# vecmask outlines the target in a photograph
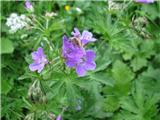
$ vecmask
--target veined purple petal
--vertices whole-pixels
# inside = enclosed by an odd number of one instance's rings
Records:
[[[92,50],[88,50],[87,49],[86,54],[87,61],[93,61],[95,59],[96,55],[94,51]]]
[[[84,30],[82,34],[83,39],[88,39],[92,38],[93,34],[92,36],[92,33],[86,30]]]
[[[83,31],[81,38],[80,38],[83,45],[87,44],[89,42],[93,42],[97,40],[94,38],[93,39],[93,34],[91,32],[84,30],[86,31]]]
[[[92,62],[86,62],[84,66],[86,70],[95,70],[96,66],[96,64],[93,60]]]
[[[86,72],[85,68],[83,66],[79,65],[76,67],[76,71],[78,75],[78,76],[83,77],[81,76],[85,76]]]
[[[68,57],[75,59],[80,58],[81,58],[86,54],[84,49],[73,49],[68,55]]]
[[[40,68],[40,64],[33,63],[29,65],[29,69],[32,71],[35,71],[39,69]]]
[[[77,61],[72,59],[67,59],[66,61],[66,65],[70,68],[75,67],[77,63]]]

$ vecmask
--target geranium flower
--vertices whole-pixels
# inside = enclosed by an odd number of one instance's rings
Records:
[[[94,51],[90,50],[85,51],[84,45],[90,42],[92,42],[96,40],[91,33],[87,31],[83,31],[82,36],[81,34],[77,28],[76,29],[75,27],[74,32],[70,33],[74,36],[69,39],[65,36],[63,36],[63,40],[62,53],[63,58],[65,59],[65,63],[67,67],[71,68],[75,68],[76,72],[78,75],[79,76],[85,76],[86,72],[86,71],[90,70],[94,70],[96,67],[96,63],[94,61],[95,55]]]
[[[32,53],[32,59],[35,61],[33,63],[29,65],[29,69],[32,71],[38,71],[39,74],[43,69],[44,67],[48,62],[48,60],[47,60],[45,55],[43,51],[43,48],[39,47],[37,51],[33,52]]]

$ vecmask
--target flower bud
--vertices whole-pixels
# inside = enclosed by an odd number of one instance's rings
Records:
[[[29,97],[31,101],[35,102],[39,102],[42,103],[40,102],[44,103],[45,102],[46,104],[47,100],[46,97],[42,91],[40,82],[41,81],[38,80],[34,81],[34,82],[29,89],[28,94]]]
[[[62,120],[62,116],[61,115],[57,115],[59,116],[55,119],[58,120]]]
[[[34,12],[34,9],[31,3],[27,0],[25,2],[25,6],[28,11],[33,12]]]
[[[56,114],[50,113],[49,112],[48,117],[50,120],[55,120],[56,116],[54,115]]]

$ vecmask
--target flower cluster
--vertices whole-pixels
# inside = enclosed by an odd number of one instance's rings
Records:
[[[115,10],[119,10],[124,8],[124,5],[121,4],[113,0],[108,0],[108,10],[110,11]]]
[[[23,14],[19,16],[15,13],[12,13],[8,19],[7,17],[7,21],[6,24],[9,28],[10,26],[10,31],[11,33],[15,33],[16,31],[21,29],[27,26],[28,26],[28,21],[30,21],[29,18],[28,18],[24,15]]]
[[[84,46],[87,44],[87,43],[96,41],[95,37],[94,39],[92,33],[85,30],[84,30],[82,34],[81,34],[77,28],[76,29],[75,27],[74,32],[72,32],[73,37],[69,38],[68,38],[65,36],[63,36],[63,40],[62,55],[64,57],[66,66],[70,68],[75,68],[78,75],[80,76],[84,76],[88,70],[94,70],[96,67],[96,62],[95,64],[94,59],[96,56],[93,50],[85,50]]]

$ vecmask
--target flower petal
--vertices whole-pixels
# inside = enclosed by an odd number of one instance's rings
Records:
[[[38,70],[38,74],[39,73],[43,70],[45,65],[43,64],[42,63]]]
[[[147,3],[153,3],[155,1],[153,0],[136,0],[136,2]]]
[[[92,50],[87,50],[86,53],[86,57],[87,61],[91,61],[90,62],[94,60],[96,56],[95,52]]]
[[[78,29],[79,28],[74,28],[74,30],[71,34],[75,37],[80,37],[81,35]]]
[[[39,56],[37,52],[32,52],[31,55],[32,55],[32,59],[35,60],[39,59]]]
[[[96,66],[96,63],[94,62],[86,62],[84,66],[86,70],[95,70]]]
[[[76,66],[76,62],[77,64],[76,60],[71,59],[67,59],[66,62],[67,67],[71,68]]]
[[[34,71],[38,70],[41,66],[40,64],[33,63],[29,65],[29,69],[32,71]]]
[[[80,77],[85,76],[86,72],[86,71],[83,66],[78,65],[76,68],[76,71],[79,77],[80,76],[82,76]]]
[[[41,57],[45,56],[43,50],[43,48],[39,47],[37,51],[38,55]]]
[[[62,120],[62,116],[61,115],[57,115],[59,116],[55,119],[58,120]]]
[[[82,34],[81,38],[80,38],[83,45],[87,44],[88,42],[92,42],[97,41],[95,40],[97,39],[93,38],[93,34],[91,32],[84,30]]]

